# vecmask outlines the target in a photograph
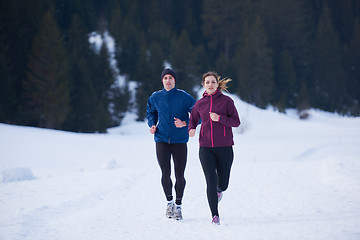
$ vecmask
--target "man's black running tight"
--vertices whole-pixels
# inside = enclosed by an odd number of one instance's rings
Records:
[[[177,205],[181,205],[185,187],[186,181],[184,177],[184,173],[186,165],[187,159],[187,147],[186,143],[177,143],[171,144],[160,142],[156,142],[156,152],[159,165],[161,169],[162,174],[161,181],[164,192],[168,201],[173,199],[172,191],[171,168],[171,156],[174,162],[175,178],[176,181],[175,184],[176,199],[175,201]]]

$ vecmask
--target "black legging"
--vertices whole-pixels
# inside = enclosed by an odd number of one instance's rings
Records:
[[[200,147],[199,156],[203,170],[205,175],[207,186],[207,196],[212,216],[219,216],[218,209],[218,203],[217,192],[225,191],[228,187],[231,167],[233,162],[234,155],[232,146],[227,147],[213,147],[215,148],[207,147]]]
[[[187,147],[186,143],[177,143],[171,144],[160,142],[156,142],[156,151],[158,162],[162,172],[162,176],[161,181],[163,188],[165,194],[168,201],[173,200],[172,191],[172,186],[173,186],[171,178],[171,155],[174,163],[175,177],[176,181],[175,183],[176,201],[175,201],[177,205],[181,205],[184,191],[186,182],[184,177],[184,173],[186,165],[187,159]]]

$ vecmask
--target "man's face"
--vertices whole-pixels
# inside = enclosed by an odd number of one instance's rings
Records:
[[[169,74],[166,74],[163,78],[162,80],[163,84],[165,90],[169,91],[175,87],[175,80],[173,76]]]

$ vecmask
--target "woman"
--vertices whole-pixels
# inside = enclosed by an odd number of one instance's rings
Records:
[[[212,223],[220,225],[218,207],[218,203],[221,199],[224,191],[228,188],[230,173],[234,155],[232,146],[234,145],[232,127],[238,127],[241,123],[236,109],[233,100],[229,97],[222,94],[221,90],[227,90],[227,84],[231,79],[220,79],[220,76],[214,72],[208,72],[202,75],[202,84],[205,90],[201,99],[196,102],[192,110],[188,128],[190,137],[194,137],[196,127],[201,119],[201,127],[199,139],[199,156],[207,184],[207,197],[212,216]]]
[[[156,152],[158,163],[161,169],[162,175],[161,180],[162,186],[167,200],[166,217],[178,220],[183,220],[181,208],[183,195],[186,182],[184,176],[187,159],[187,143],[189,139],[188,131],[186,127],[189,120],[189,115],[195,103],[195,99],[189,94],[182,90],[176,89],[176,73],[172,70],[166,67],[161,74],[163,89],[155,92],[149,98],[147,104],[147,118],[150,129],[150,133],[154,135],[154,139],[156,143]],[[172,191],[173,184],[171,180],[171,157],[173,158],[175,174],[175,188],[176,198],[174,203]]]

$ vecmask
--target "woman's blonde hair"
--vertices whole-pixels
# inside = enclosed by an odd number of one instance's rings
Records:
[[[211,76],[215,77],[216,80],[218,84],[218,89],[227,91],[228,93],[227,87],[228,89],[227,83],[233,80],[229,78],[226,78],[220,79],[220,76],[215,72],[210,71],[205,73],[202,76],[202,84],[204,84],[205,80],[206,77]]]

